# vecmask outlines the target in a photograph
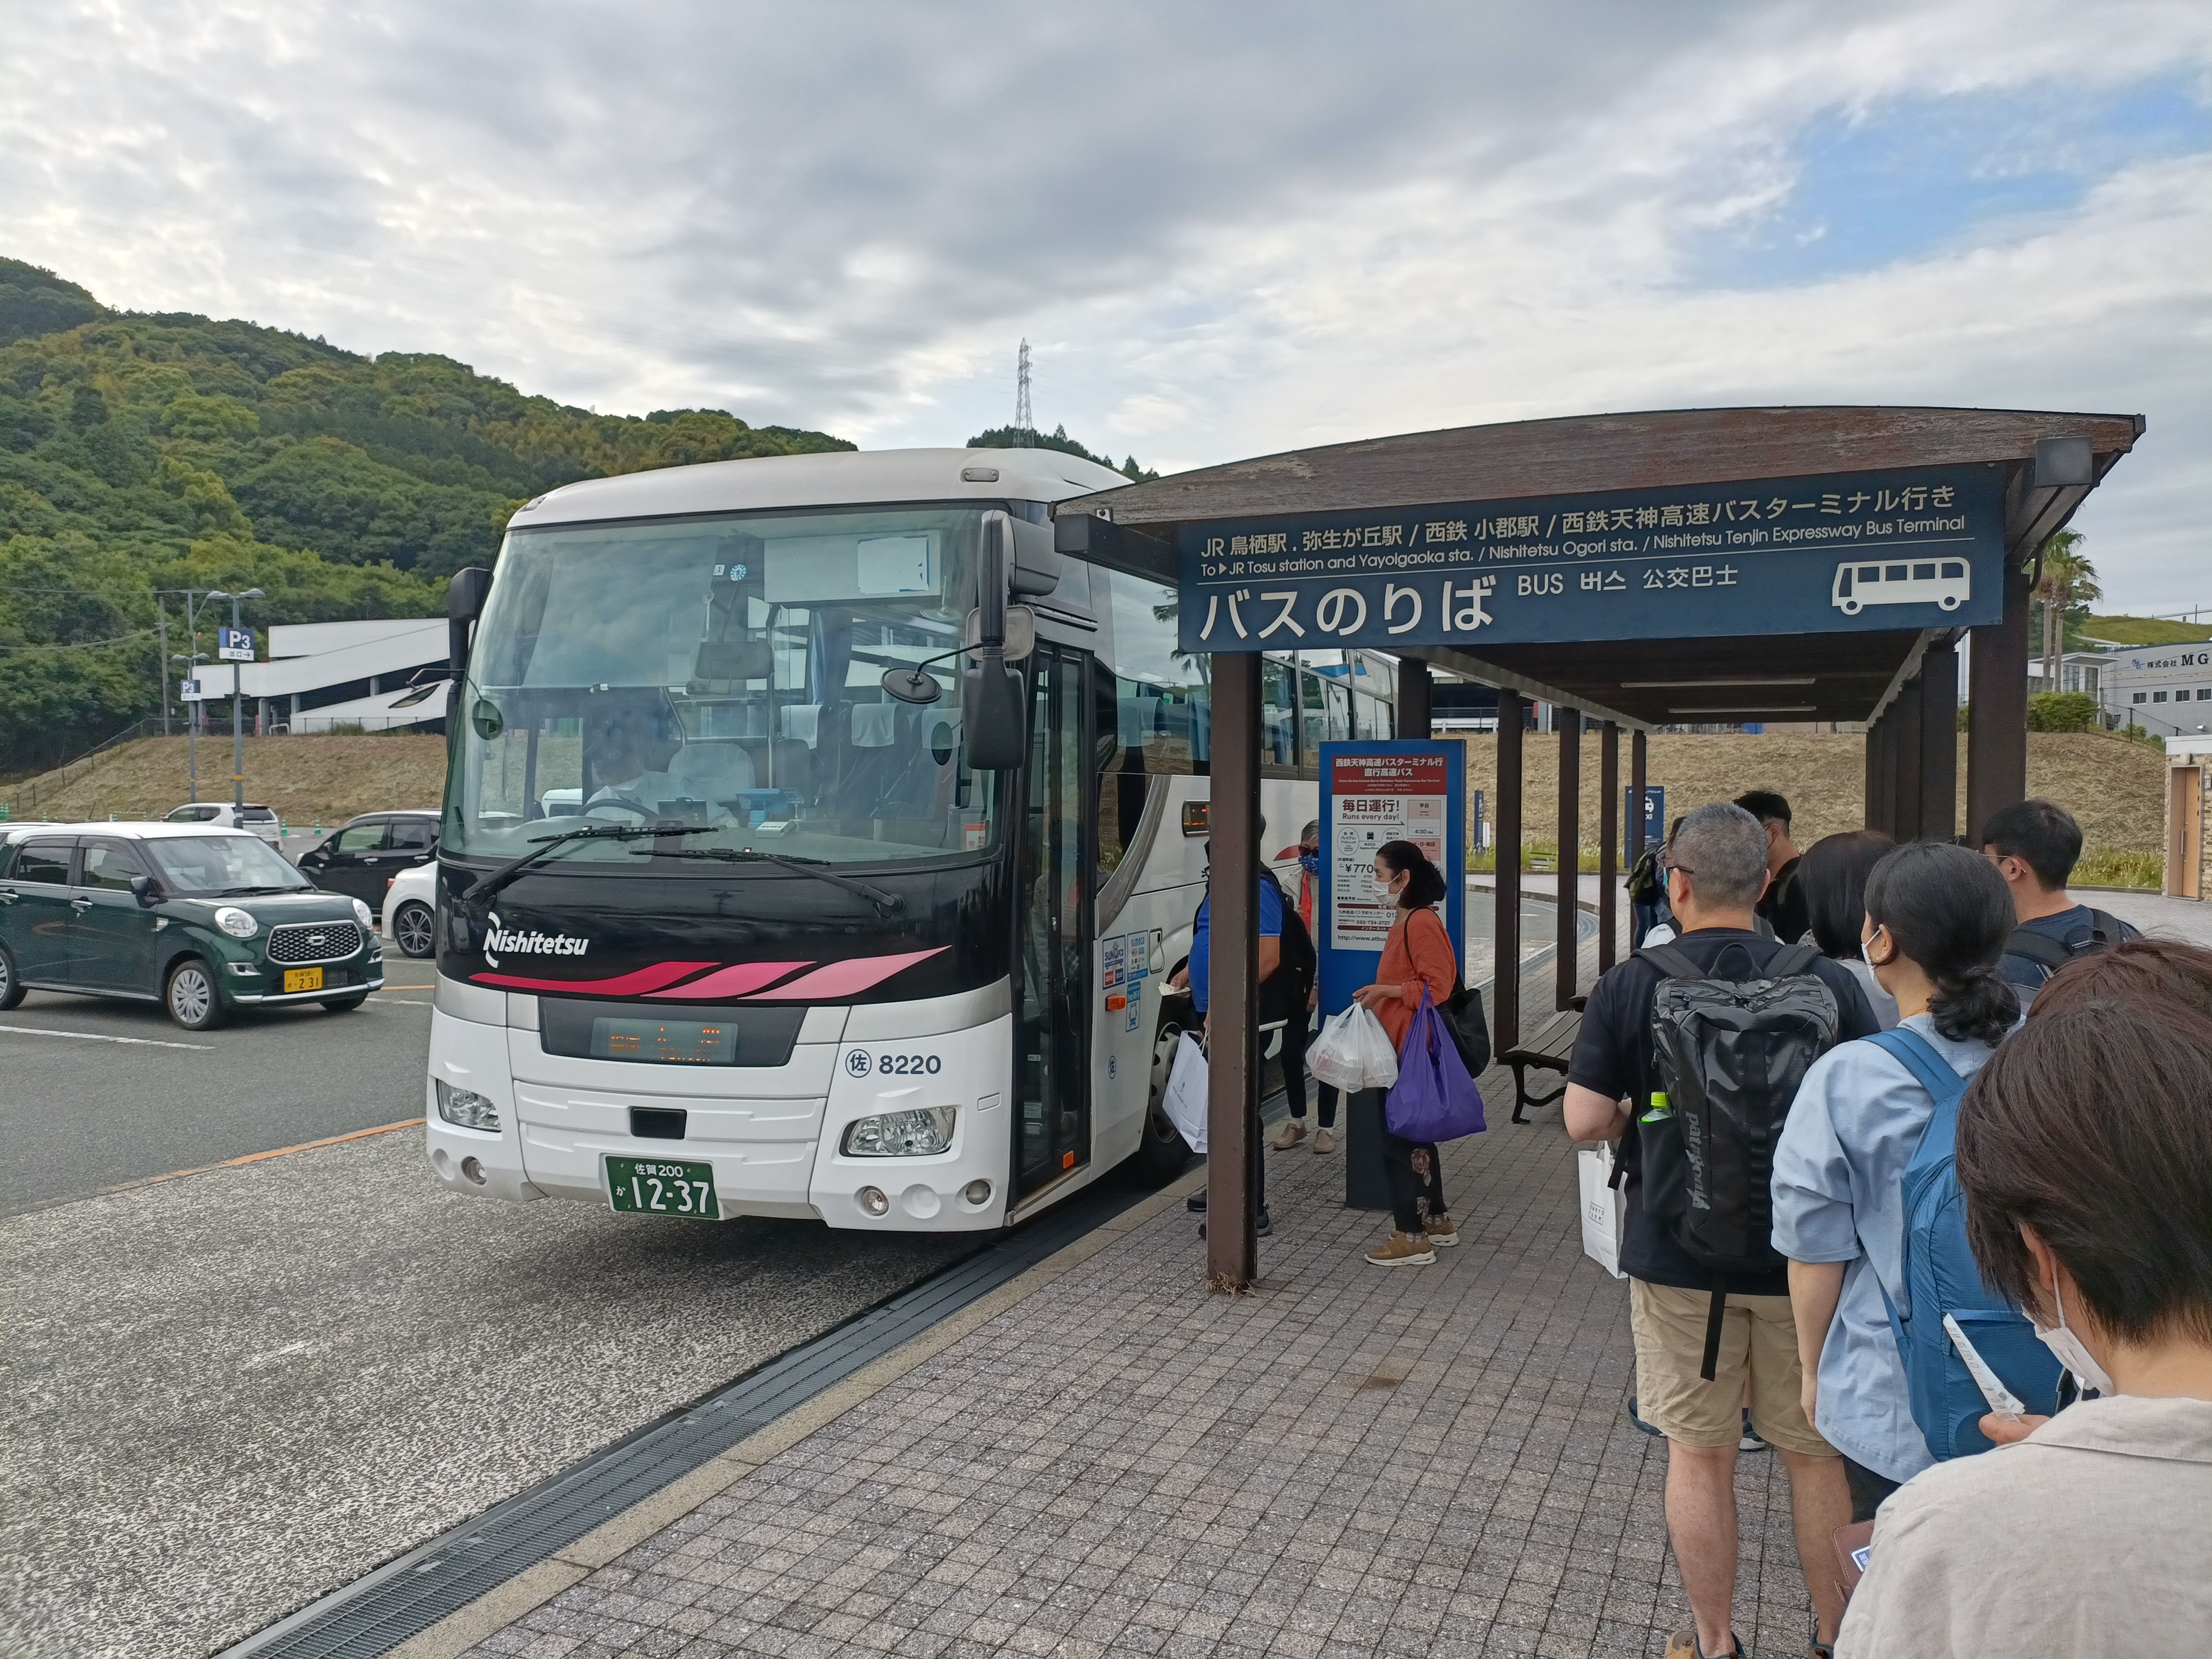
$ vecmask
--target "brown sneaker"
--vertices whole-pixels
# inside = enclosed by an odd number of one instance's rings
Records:
[[[1333,1154],[1336,1148],[1336,1139],[1332,1131],[1325,1127],[1318,1130],[1314,1139],[1311,1150],[1317,1155]]]
[[[1273,1142],[1273,1150],[1286,1151],[1294,1148],[1304,1139],[1306,1133],[1305,1125],[1299,1119],[1291,1118],[1284,1121]]]
[[[1442,1247],[1456,1246],[1460,1241],[1455,1224],[1448,1215],[1432,1214],[1426,1218],[1426,1236],[1432,1245]]]
[[[1433,1264],[1436,1259],[1427,1236],[1395,1231],[1384,1243],[1366,1254],[1365,1260],[1371,1264],[1385,1267]]]

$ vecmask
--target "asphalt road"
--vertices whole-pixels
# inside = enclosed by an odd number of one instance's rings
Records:
[[[428,992],[392,989],[353,1015],[283,1011],[195,1036],[149,1010],[37,994],[0,1018],[0,1127],[11,1211],[0,1220],[0,1651],[15,1659],[111,1655],[185,1659],[225,1646],[923,1277],[972,1248],[963,1237],[878,1238],[781,1220],[706,1224],[620,1217],[586,1203],[504,1205],[446,1191],[428,1175],[419,1127],[408,1127],[238,1164],[228,1160],[416,1117],[426,1054]],[[428,970],[393,957],[394,988],[428,985]]]
[[[386,988],[352,1014],[329,1014],[314,1004],[244,1013],[210,1032],[185,1032],[155,1006],[37,992],[0,1017],[0,1144],[8,1147],[0,1216],[136,1181],[419,1116],[431,1000],[429,965],[386,951]]]

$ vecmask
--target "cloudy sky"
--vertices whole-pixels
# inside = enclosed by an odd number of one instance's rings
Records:
[[[1166,470],[1376,433],[1585,411],[1761,401],[1962,404],[2144,413],[2148,435],[2081,516],[2112,600],[2143,612],[2212,602],[2212,8],[2198,0],[1856,0],[1856,4],[1601,3],[1026,3],[607,4],[11,0],[0,64],[0,252],[53,267],[117,306],[243,316],[366,351],[433,349],[561,400],[622,412],[695,404],[837,432],[870,447],[952,443],[1012,416],[1016,342],[1031,341],[1038,422]]]

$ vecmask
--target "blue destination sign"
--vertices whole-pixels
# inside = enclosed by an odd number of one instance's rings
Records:
[[[1181,533],[1180,647],[1196,653],[1366,646],[1466,645],[1899,629],[1985,624],[2002,614],[2003,470],[1994,465],[1904,470],[1210,523]]]

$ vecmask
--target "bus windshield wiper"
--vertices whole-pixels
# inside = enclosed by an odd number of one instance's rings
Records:
[[[532,864],[547,858],[563,844],[591,839],[636,839],[708,832],[715,826],[648,826],[607,825],[574,830],[538,840],[532,850],[495,869],[477,879],[462,896],[465,901],[488,899],[515,879]]]
[[[728,862],[766,862],[795,873],[818,878],[867,899],[881,915],[887,915],[903,908],[903,896],[836,873],[825,866],[829,861],[785,854],[774,854],[751,848],[713,848],[678,849],[663,852],[633,851],[631,856],[713,860]]]

